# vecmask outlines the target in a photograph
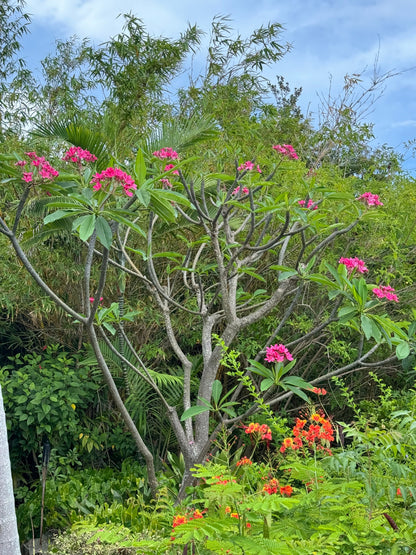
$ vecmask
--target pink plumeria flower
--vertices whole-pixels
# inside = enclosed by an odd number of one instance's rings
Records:
[[[90,302],[92,303],[96,300],[95,299],[94,297],[89,297]],[[100,304],[103,300],[103,297],[100,297],[100,302],[99,300]]]
[[[314,210],[318,209],[318,207],[312,199],[309,199],[307,204],[306,207],[307,209],[311,209],[312,208]],[[299,200],[298,203],[301,207],[305,208],[306,201],[304,200]]]
[[[356,199],[362,201],[369,206],[383,206],[383,204],[379,199],[379,195],[373,194],[370,192],[365,192]]]
[[[385,298],[392,301],[399,302],[398,296],[394,293],[395,289],[390,286],[380,286],[373,289],[372,291],[379,299]]]
[[[340,264],[344,264],[347,268],[350,274],[355,270],[359,273],[363,273],[368,272],[368,268],[365,265],[364,261],[357,258],[358,257],[352,258],[346,258],[342,257],[339,261]]]
[[[179,171],[174,169],[175,166],[172,164],[167,164],[164,169],[164,172],[167,172],[173,169],[172,174],[177,175],[179,175]]]
[[[175,151],[170,147],[163,147],[161,150],[153,152],[152,155],[162,160],[165,159],[170,159],[174,160],[179,158],[178,153]]]
[[[95,162],[98,158],[87,150],[85,150],[80,147],[76,147],[74,146],[69,149],[65,154],[62,159],[64,161],[72,162],[77,164],[81,167],[82,161],[87,162]]]
[[[270,346],[266,349],[266,354],[265,361],[270,362],[283,362],[285,359],[292,362],[293,357],[287,348],[282,344],[274,344],[276,345]]]
[[[137,189],[137,186],[134,181],[132,177],[118,168],[110,167],[100,173],[96,173],[91,181],[94,190],[100,190],[104,186],[109,184],[113,182],[122,186],[125,194],[130,197],[134,196],[133,195],[133,190]]]
[[[240,191],[240,186],[238,186],[232,191],[232,195],[237,195]],[[249,188],[247,187],[243,187],[242,189],[242,193],[245,195],[247,195],[249,192]]]
[[[299,158],[295,150],[292,145],[286,144],[282,145],[273,145],[272,148],[284,156],[285,156],[292,159],[299,159]]]

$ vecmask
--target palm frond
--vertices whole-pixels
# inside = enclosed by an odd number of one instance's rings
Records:
[[[202,141],[216,138],[218,134],[218,130],[215,122],[210,119],[193,116],[185,122],[181,122],[176,120],[165,122],[159,127],[155,129],[146,142],[146,149],[148,153],[163,147],[169,146],[178,151],[182,151],[187,149]]]
[[[73,145],[87,150],[97,157],[97,166],[99,169],[108,167],[112,158],[108,146],[104,137],[98,132],[91,129],[84,123],[75,119],[74,121],[62,120],[58,120],[42,124],[38,124],[31,133],[33,136],[47,138],[59,138]]]

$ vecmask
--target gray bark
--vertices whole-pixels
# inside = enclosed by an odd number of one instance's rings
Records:
[[[20,555],[20,549],[16,518],[11,469],[8,445],[6,422],[3,404],[2,391],[0,385],[0,553],[6,555]]]

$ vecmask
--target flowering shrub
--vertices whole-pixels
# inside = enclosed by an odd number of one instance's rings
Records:
[[[133,195],[132,189],[133,190],[137,189],[137,186],[134,181],[132,177],[118,168],[110,167],[100,173],[96,173],[91,181],[94,190],[99,190],[103,187],[111,184],[120,185],[122,186],[124,191],[127,196],[132,197]]]

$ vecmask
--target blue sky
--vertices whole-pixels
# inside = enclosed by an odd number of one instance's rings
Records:
[[[26,0],[26,11],[32,15],[31,34],[26,38],[24,54],[32,67],[39,67],[41,58],[53,50],[55,40],[75,35],[81,38],[88,37],[96,43],[104,42],[119,32],[122,25],[122,19],[116,17],[121,13],[132,12],[143,20],[150,34],[176,37],[186,26],[187,22],[194,23],[208,32],[213,15],[223,14],[231,17],[234,28],[244,35],[262,24],[273,22],[281,23],[285,29],[281,39],[292,44],[292,49],[269,73],[270,77],[282,74],[292,87],[302,87],[301,106],[316,116],[319,104],[319,95],[326,95],[332,78],[332,91],[335,96],[342,88],[344,74],[364,73],[364,77],[370,80],[377,55],[380,73],[392,72],[399,74],[387,80],[383,95],[375,104],[368,120],[373,122],[377,143],[386,143],[403,152],[403,143],[416,138],[416,12],[414,0],[296,0],[288,1],[276,0],[217,0],[200,3],[193,0],[158,0],[154,3],[134,0]],[[416,170],[416,162],[408,152],[406,166],[411,171]]]

